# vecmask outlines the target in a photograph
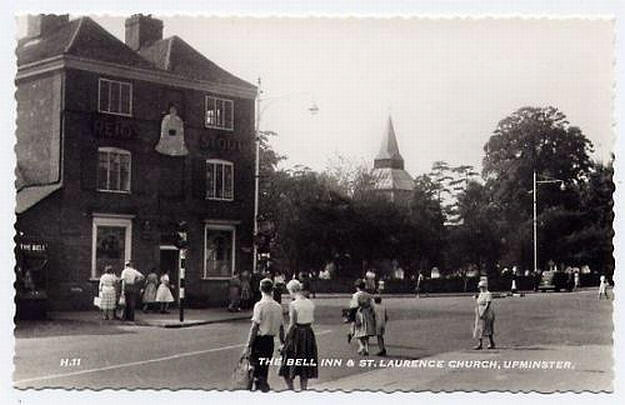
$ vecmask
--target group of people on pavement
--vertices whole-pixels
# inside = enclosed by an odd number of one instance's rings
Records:
[[[318,353],[315,335],[313,329],[315,304],[305,295],[302,283],[296,279],[292,279],[286,284],[286,288],[292,299],[289,305],[288,315],[289,321],[285,331],[285,326],[282,307],[274,298],[275,280],[264,277],[257,286],[253,284],[252,288],[260,290],[261,298],[254,306],[251,326],[248,339],[242,356],[249,356],[250,362],[253,366],[253,388],[265,392],[270,390],[268,379],[269,367],[274,351],[275,337],[279,337],[280,368],[277,374],[283,378],[288,389],[293,390],[295,378],[299,377],[300,389],[307,390],[308,380],[318,378]]]
[[[144,312],[151,310],[167,313],[170,303],[175,302],[171,289],[169,275],[165,270],[159,277],[154,267],[146,277],[134,267],[133,261],[128,260],[119,277],[117,277],[112,265],[106,265],[100,278],[98,295],[99,301],[99,306],[102,311],[105,320],[114,319],[116,310],[123,308],[123,313],[120,318],[127,321],[134,321],[137,304],[141,302]]]

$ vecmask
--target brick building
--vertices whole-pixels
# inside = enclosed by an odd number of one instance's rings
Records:
[[[170,278],[177,280],[178,252],[171,241],[177,222],[187,222],[189,247],[186,268],[186,296],[192,305],[218,305],[225,301],[227,281],[235,271],[252,269],[254,190],[254,105],[256,87],[223,70],[177,36],[163,39],[163,22],[150,16],[134,15],[126,20],[125,44],[88,17],[71,20],[67,16],[41,15],[28,18],[28,35],[18,43],[17,104],[17,233],[47,243],[47,286],[50,308],[89,308],[97,291],[97,281],[105,264],[112,264],[119,275],[124,261],[132,258],[143,273],[152,268],[170,271]]]

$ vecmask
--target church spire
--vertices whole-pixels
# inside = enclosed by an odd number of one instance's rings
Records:
[[[400,153],[393,125],[391,116],[389,115],[386,132],[385,136],[384,136],[380,150],[374,161],[374,168],[383,168],[404,169],[404,161]]]

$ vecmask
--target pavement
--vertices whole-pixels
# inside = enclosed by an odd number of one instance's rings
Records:
[[[89,311],[68,311],[48,312],[48,321],[68,321],[100,324],[104,322],[109,322],[113,324],[129,324],[137,326],[145,326],[171,328],[176,328],[196,326],[216,323],[250,319],[252,314],[251,311],[234,312],[230,312],[223,308],[206,308],[202,309],[184,309],[184,320],[180,322],[179,311],[175,309],[165,314],[150,312],[145,313],[140,310],[136,311],[135,316],[135,322],[127,322],[119,320],[103,321],[101,312],[95,310]]]

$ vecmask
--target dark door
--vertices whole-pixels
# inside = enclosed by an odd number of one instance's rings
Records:
[[[178,259],[179,255],[178,250],[168,249],[160,249],[160,267],[161,271],[167,271],[169,275],[172,294],[177,301],[178,293]]]

